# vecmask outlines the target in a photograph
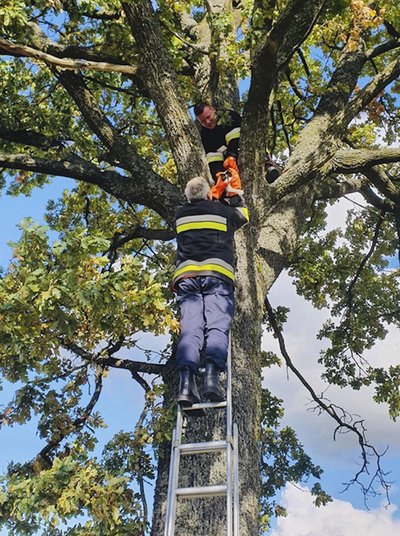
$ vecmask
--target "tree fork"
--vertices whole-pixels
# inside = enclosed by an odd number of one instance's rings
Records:
[[[149,0],[136,0],[132,2],[121,2],[131,28],[142,63],[142,69],[145,74],[144,78],[149,92],[156,106],[159,116],[171,145],[172,151],[178,170],[180,184],[184,187],[187,181],[197,175],[208,177],[209,173],[204,151],[203,151],[199,134],[189,114],[183,98],[182,98],[176,73],[162,40],[160,27]]]

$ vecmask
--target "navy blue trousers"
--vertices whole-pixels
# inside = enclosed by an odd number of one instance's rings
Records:
[[[177,349],[177,369],[188,365],[196,373],[199,367],[200,359],[200,353],[203,348],[205,357],[210,358],[220,370],[225,370],[228,350],[229,337],[234,309],[234,286],[214,276],[200,276],[192,278],[185,278],[178,282],[176,299],[180,309],[180,336]]]

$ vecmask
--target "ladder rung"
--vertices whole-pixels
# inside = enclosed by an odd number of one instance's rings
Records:
[[[222,440],[217,441],[213,441],[200,443],[188,443],[179,445],[179,449],[182,455],[199,454],[225,450],[227,447],[227,442]]]
[[[224,408],[228,405],[226,401],[221,401],[223,402],[216,402],[196,403],[189,407],[185,407],[181,409],[185,412],[187,412],[193,410],[200,409],[217,408]]]
[[[226,495],[227,489],[227,485],[215,485],[213,486],[196,487],[182,488],[178,488],[176,491],[176,495],[182,498],[194,498],[211,497],[222,496]]]

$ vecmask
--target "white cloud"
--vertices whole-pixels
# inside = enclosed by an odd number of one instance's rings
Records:
[[[393,505],[387,508],[381,507],[369,511],[356,509],[348,502],[335,499],[325,507],[316,508],[313,504],[313,499],[306,487],[298,489],[288,484],[282,495],[281,502],[288,511],[288,518],[278,518],[276,526],[271,532],[271,536],[378,536],[382,535],[389,536],[397,536],[400,532],[400,520],[393,518],[397,508]]]

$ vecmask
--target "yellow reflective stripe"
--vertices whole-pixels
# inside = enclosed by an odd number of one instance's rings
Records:
[[[209,163],[217,161],[223,161],[224,159],[223,155],[219,153],[207,153],[207,162]]]
[[[235,139],[240,138],[240,128],[238,127],[236,128],[235,128],[226,134],[225,138],[227,143],[228,145],[232,139]]]
[[[212,222],[191,222],[193,223],[189,223],[178,225],[177,228],[177,233],[179,233],[190,230],[201,229],[214,229],[227,232],[227,225],[222,223]]]
[[[175,278],[179,277],[182,273],[191,272],[196,271],[194,272],[205,271],[212,271],[220,273],[228,277],[233,280],[235,279],[233,273],[227,269],[219,265],[215,264],[206,264],[202,265],[187,265],[180,269],[176,270],[174,277]]]
[[[248,208],[246,207],[238,207],[238,210],[242,212],[242,213],[245,217],[248,222],[249,220],[249,215]]]

